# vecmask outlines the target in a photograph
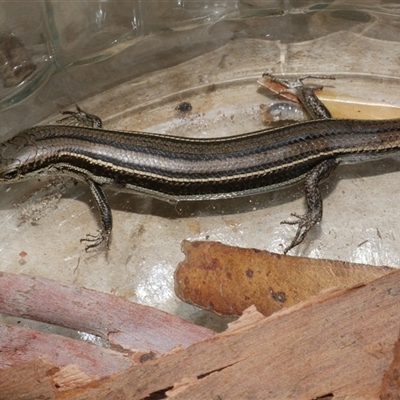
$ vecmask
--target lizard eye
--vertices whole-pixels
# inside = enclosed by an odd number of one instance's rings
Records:
[[[17,169],[12,169],[7,171],[6,171],[0,175],[0,179],[7,180],[12,180],[18,177],[19,174]]]

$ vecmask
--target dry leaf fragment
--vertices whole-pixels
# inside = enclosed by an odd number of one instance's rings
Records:
[[[262,314],[269,315],[285,307],[291,306],[320,292],[321,290],[336,286],[349,287],[362,283],[367,283],[394,270],[388,267],[378,267],[339,261],[315,259],[277,254],[264,251],[227,246],[217,242],[205,241],[191,242],[185,240],[182,244],[182,249],[187,258],[179,264],[175,272],[175,291],[178,297],[187,302],[223,315],[241,315],[245,309],[254,304]]]

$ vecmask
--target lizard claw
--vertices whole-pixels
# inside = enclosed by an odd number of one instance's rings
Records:
[[[91,244],[89,244],[85,247],[85,251],[87,251],[92,248],[98,247],[99,246],[104,242],[107,249],[109,249],[109,242],[110,232],[108,231],[103,231],[99,230],[97,235],[89,234],[87,234],[85,238],[81,238],[80,240],[81,244],[83,242],[91,242]]]
[[[295,213],[293,213],[290,215],[298,219],[296,220],[286,220],[281,222],[281,224],[298,225],[298,227],[295,236],[290,244],[284,250],[284,254],[287,254],[290,250],[298,245],[302,242],[309,231],[314,226],[316,222],[311,219],[309,213],[302,216]]]

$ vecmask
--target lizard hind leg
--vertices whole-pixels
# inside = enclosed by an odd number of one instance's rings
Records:
[[[315,224],[321,221],[323,213],[323,204],[321,191],[319,185],[320,182],[328,178],[338,165],[338,161],[332,158],[323,161],[316,166],[307,173],[305,181],[305,195],[307,207],[307,213],[303,215],[299,215],[294,213],[291,215],[298,219],[294,220],[286,220],[281,222],[281,224],[296,225],[298,226],[295,236],[290,244],[285,248],[284,253],[285,254],[304,240],[307,234]]]

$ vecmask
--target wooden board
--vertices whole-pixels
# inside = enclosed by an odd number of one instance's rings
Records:
[[[42,394],[49,399],[99,400],[104,399],[142,399],[154,392],[167,389],[168,398],[181,399],[236,399],[256,398],[282,399],[291,398],[308,400],[333,394],[334,399],[356,398],[365,399],[378,399],[381,392],[383,374],[389,367],[393,359],[393,349],[400,332],[400,272],[394,272],[369,283],[346,289],[332,289],[296,305],[265,318],[253,308],[247,312],[225,332],[182,349],[176,349],[106,378],[101,379],[78,389],[61,390],[56,384],[60,371],[40,360],[34,365],[19,370],[0,372],[0,399],[25,399],[24,393],[29,393],[32,384],[35,395]]]
[[[190,323],[178,317],[151,307],[137,304],[116,296],[70,285],[63,284],[43,278],[0,272],[0,313],[28,318],[93,334],[109,341],[113,345],[126,350],[139,351],[153,351],[159,353],[165,352],[177,346],[185,347],[200,340],[214,335],[213,331]]]

